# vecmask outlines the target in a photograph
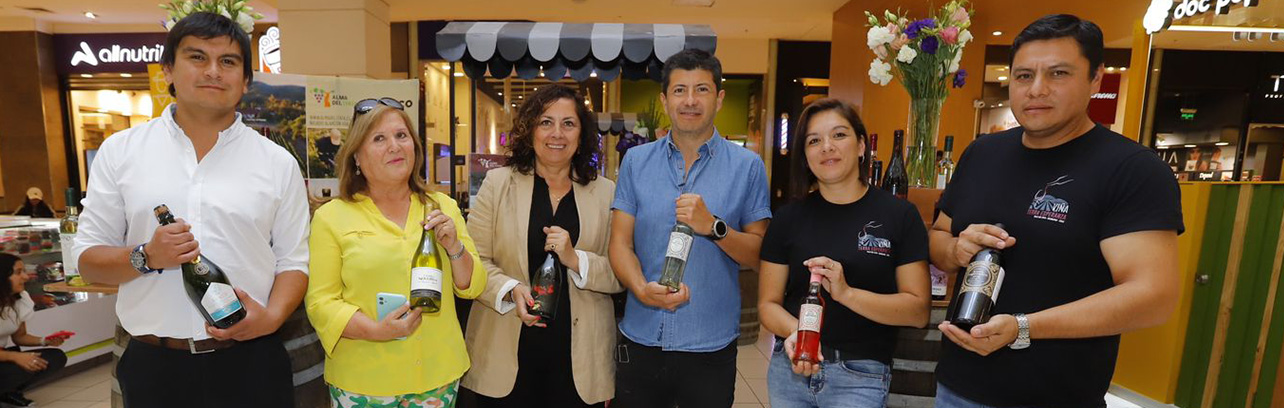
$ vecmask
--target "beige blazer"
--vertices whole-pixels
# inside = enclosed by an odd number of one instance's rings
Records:
[[[502,300],[517,282],[529,285],[527,243],[534,178],[504,167],[489,171],[472,206],[467,225],[489,277],[485,291],[472,305],[465,338],[472,366],[460,382],[463,386],[480,394],[496,398],[506,396],[513,390],[518,367],[517,354],[522,323],[514,310],[514,303]],[[614,396],[615,366],[613,355],[616,333],[613,305],[609,294],[622,292],[623,288],[613,274],[607,256],[610,220],[610,208],[614,192],[614,182],[599,178],[585,186],[572,182],[580,223],[580,234],[576,245],[583,271],[568,271],[571,308],[571,358],[574,383],[580,397],[589,404],[608,400]]]

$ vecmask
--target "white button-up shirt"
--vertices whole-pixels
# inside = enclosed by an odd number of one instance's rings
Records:
[[[288,271],[307,272],[309,211],[304,184],[297,161],[287,151],[243,124],[240,115],[231,127],[219,133],[215,146],[198,162],[193,144],[173,119],[174,104],[169,106],[160,117],[110,137],[102,144],[92,167],[72,255],[76,260],[88,248],[96,246],[135,246],[148,242],[159,225],[152,208],[165,203],[176,217],[188,222],[202,254],[224,270],[233,286],[241,289],[260,303],[266,306],[277,274]],[[149,273],[120,285],[116,308],[122,327],[134,336],[150,334],[162,337],[208,339],[204,321],[186,293],[180,269],[172,268],[160,273]]]

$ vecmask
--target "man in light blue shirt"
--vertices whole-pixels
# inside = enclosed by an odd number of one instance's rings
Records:
[[[614,408],[654,407],[731,407],[734,397],[736,347],[741,305],[738,281],[740,266],[758,267],[761,241],[771,217],[765,168],[757,154],[726,141],[712,125],[723,100],[720,62],[708,52],[689,49],[669,57],[664,69],[662,101],[673,126],[669,137],[631,149],[621,164],[614,203],[609,257],[616,276],[629,291],[624,318],[619,327],[625,338],[619,350]],[[681,288],[674,292],[659,282],[671,230],[678,221],[688,224],[697,234],[689,255]]]

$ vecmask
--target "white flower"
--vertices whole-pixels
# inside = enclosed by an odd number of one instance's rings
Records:
[[[954,73],[958,71],[960,66],[960,62],[964,51],[960,48],[956,53],[949,66],[949,73]]]
[[[240,12],[242,13],[238,13],[236,20],[237,23],[247,34],[253,32],[254,18],[249,14],[245,12]]]
[[[892,81],[893,77],[891,73],[891,65],[879,59],[875,59],[871,61],[870,69],[868,73],[872,82],[881,86],[885,86]]]
[[[168,19],[163,21],[163,27],[168,31],[170,31],[176,23],[176,21],[171,19]]]
[[[889,32],[885,26],[874,26],[869,29],[867,33],[867,46],[871,49],[875,49],[875,48],[891,42],[895,39],[895,35]]]
[[[915,51],[913,47],[906,46],[901,48],[896,58],[900,62],[908,64],[912,64],[917,56],[917,51]]]
[[[958,41],[959,47],[963,47],[969,42],[973,40],[973,37],[969,30],[964,30],[959,34]]]

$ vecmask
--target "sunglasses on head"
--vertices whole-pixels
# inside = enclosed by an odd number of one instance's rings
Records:
[[[391,98],[383,97],[385,98],[370,98],[359,101],[354,105],[354,111],[356,115],[368,113],[373,110],[376,106],[380,104],[400,110],[404,110],[404,107],[401,102]]]

